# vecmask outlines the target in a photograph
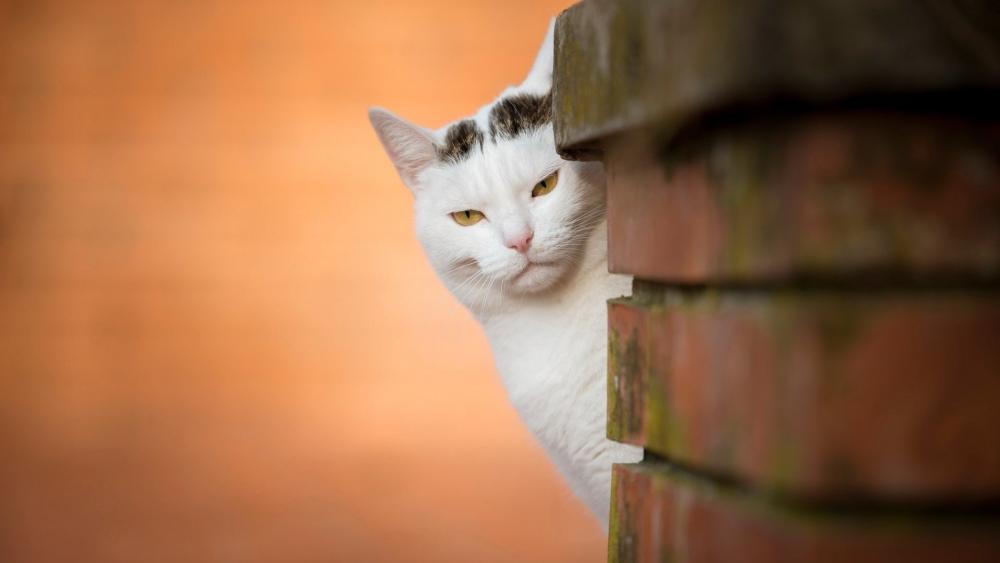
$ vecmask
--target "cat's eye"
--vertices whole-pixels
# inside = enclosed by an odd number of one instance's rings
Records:
[[[460,225],[465,226],[470,226],[477,223],[486,217],[482,212],[475,210],[465,210],[451,213],[452,218]]]
[[[534,187],[531,193],[532,197],[537,197],[545,195],[551,192],[555,187],[558,181],[558,171],[553,173],[537,183]]]

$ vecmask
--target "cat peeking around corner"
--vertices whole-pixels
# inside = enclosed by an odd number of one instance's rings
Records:
[[[612,464],[636,462],[642,458],[642,449],[606,439],[606,362],[607,346],[606,299],[629,294],[631,278],[607,272],[604,169],[600,163],[562,160],[556,151],[551,124],[554,19],[530,73],[519,86],[507,88],[498,98],[472,115],[431,131],[375,107],[368,112],[373,127],[403,181],[414,195],[416,234],[438,276],[457,299],[468,308],[483,327],[509,399],[571,487],[607,529]]]

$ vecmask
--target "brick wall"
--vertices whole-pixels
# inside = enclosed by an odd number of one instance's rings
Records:
[[[644,463],[615,467],[609,561],[768,562],[1000,561],[1000,162],[1000,123],[991,102],[1000,92],[1000,14],[986,2],[942,3],[821,1],[804,3],[723,0],[663,2],[631,0],[617,3],[586,1],[561,15],[557,31],[556,136],[561,151],[570,158],[602,158],[608,171],[609,267],[636,276],[633,296],[609,303],[609,438],[645,447]]]

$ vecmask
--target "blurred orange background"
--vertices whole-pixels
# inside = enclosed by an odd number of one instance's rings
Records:
[[[596,523],[572,497],[508,405],[478,326],[437,282],[412,234],[411,200],[371,132],[365,110],[374,103],[434,128],[471,112],[527,73],[550,18],[571,2],[527,0],[473,3],[202,0],[8,0],[0,3],[0,534],[0,562],[65,562],[603,561],[605,540]]]

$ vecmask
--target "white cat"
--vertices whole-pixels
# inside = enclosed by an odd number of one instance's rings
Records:
[[[551,118],[551,98],[554,24],[550,25],[544,44],[525,82],[509,89],[474,116],[433,131],[414,125],[382,109],[372,108],[368,116],[402,179],[415,195],[416,233],[440,279],[480,322],[489,340],[497,368],[513,405],[578,495],[607,528],[612,464],[640,461],[642,449],[606,440],[606,298],[629,294],[631,278],[607,273],[606,258],[605,186],[602,164],[561,160],[555,149]]]

